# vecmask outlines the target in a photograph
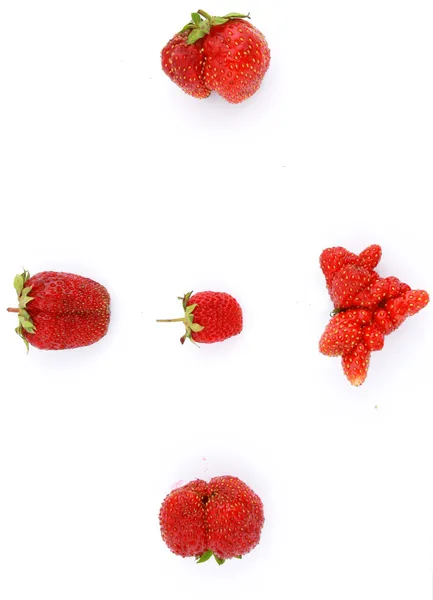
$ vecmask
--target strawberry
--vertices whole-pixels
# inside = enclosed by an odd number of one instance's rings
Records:
[[[358,255],[357,262],[358,266],[371,270],[377,266],[380,261],[382,253],[382,249],[379,245],[375,244],[368,247],[364,250]]]
[[[92,344],[98,341],[107,333],[110,317],[110,298],[108,292],[102,285],[82,276],[59,272],[42,272],[31,277],[27,270],[15,277],[14,286],[18,295],[19,308],[9,308],[8,311],[18,313],[19,325],[15,331],[24,341],[28,350],[30,344],[40,349],[49,350],[71,349]]]
[[[333,279],[330,291],[330,295],[336,309],[350,308],[362,305],[354,301],[357,294],[370,286],[377,276],[376,274],[364,268],[353,265],[346,265],[340,269]]]
[[[394,331],[394,325],[386,310],[381,308],[376,310],[374,314],[373,320],[374,324],[379,331],[383,332],[384,335],[387,335]]]
[[[398,328],[406,319],[407,317],[415,314],[427,305],[429,301],[429,295],[424,290],[409,290],[399,297],[389,300],[384,307],[393,325],[394,330]]]
[[[264,36],[245,19],[250,16],[232,12],[222,17],[214,17],[200,10],[191,14],[192,20],[163,47],[161,55],[162,68],[169,78],[188,94],[200,99],[208,97],[213,90],[230,103],[239,103],[250,97],[259,89],[270,62],[270,51]]]
[[[252,550],[259,542],[264,520],[263,505],[259,497],[240,479],[230,476],[221,476],[211,479],[209,483],[201,480],[196,480],[172,491],[163,501],[159,515],[161,534],[164,541],[172,552],[183,557],[195,557],[198,563],[206,562],[212,555],[220,565],[230,558],[240,558]]]
[[[415,314],[427,305],[429,298],[427,292],[420,290],[411,290],[410,286],[393,277],[381,278],[374,269],[381,259],[381,246],[372,244],[357,256],[342,247],[328,248],[321,253],[320,265],[325,277],[328,290],[334,305],[333,317],[326,328],[319,342],[319,352],[329,356],[342,356],[343,370],[351,383],[358,386],[364,382],[367,375],[371,352],[382,350],[385,337],[400,326],[408,316]]]
[[[329,323],[319,343],[319,349],[321,353],[330,356],[340,356],[351,352],[362,339],[363,335],[362,330],[363,326],[371,323],[373,316],[371,312],[363,309],[357,309],[340,312],[334,316]]]
[[[365,380],[367,375],[371,354],[365,344],[360,343],[350,353],[343,356],[342,359],[342,364],[345,375],[351,384],[357,386],[361,385]]]
[[[183,322],[187,330],[181,339],[182,345],[187,338],[196,343],[208,343],[221,342],[242,332],[243,320],[242,310],[238,302],[228,293],[207,291],[194,294],[190,292],[181,299],[185,313],[183,318],[159,320],[156,322]]]
[[[333,279],[336,273],[337,273],[345,266],[349,264],[354,264],[357,260],[357,255],[353,254],[342,247],[333,247],[324,250],[321,254],[320,259],[320,266],[325,276],[327,288],[331,288]]]
[[[374,324],[362,327],[362,340],[366,347],[370,351],[378,351],[382,349],[384,345],[384,333]]]
[[[390,289],[389,282],[381,278],[377,278],[372,284],[361,291],[353,298],[353,302],[354,306],[366,308],[371,308],[379,306],[380,303],[386,299]]]

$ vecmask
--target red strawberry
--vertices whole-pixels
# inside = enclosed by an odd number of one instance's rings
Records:
[[[377,307],[382,302],[386,299],[389,291],[389,283],[385,280],[381,278],[377,278],[372,284],[361,291],[353,298],[354,305],[358,307],[369,308]]]
[[[171,80],[187,93],[197,98],[206,98],[214,90],[230,103],[239,103],[250,97],[259,89],[270,62],[270,52],[264,36],[252,25],[244,19],[250,16],[237,13],[231,13],[222,17],[213,17],[200,9],[197,13],[192,13],[192,20],[163,48],[161,57],[163,70]]]
[[[363,327],[362,332],[362,339],[364,343],[368,350],[373,351],[378,351],[382,349],[384,345],[384,333],[375,325],[374,324]]]
[[[242,310],[238,302],[227,293],[206,291],[194,294],[188,293],[181,299],[185,313],[183,318],[160,320],[156,322],[183,322],[187,331],[181,338],[182,345],[187,338],[197,343],[210,343],[219,342],[241,333],[243,326],[243,319]]]
[[[159,518],[162,538],[173,553],[185,557],[195,556],[198,562],[205,562],[213,555],[219,564],[230,558],[240,558],[254,548],[259,542],[264,520],[263,506],[259,497],[244,483],[236,477],[222,476],[211,479],[209,483],[201,480],[193,481],[171,492],[164,500],[160,510]]]
[[[379,245],[371,245],[357,256],[340,247],[329,248],[323,251],[320,257],[320,265],[325,276],[328,289],[337,313],[329,323],[319,342],[319,351],[329,356],[342,355],[344,371],[350,382],[360,386],[366,378],[371,352],[381,350],[384,345],[384,337],[399,327],[408,316],[415,314],[427,305],[429,298],[427,292],[420,290],[411,290],[410,286],[401,282],[395,277],[380,278],[374,270],[381,258],[381,249]]]
[[[18,313],[19,325],[16,331],[28,347],[29,343],[39,349],[52,350],[70,349],[89,345],[98,341],[107,333],[110,317],[110,298],[106,289],[98,283],[78,275],[58,272],[43,272],[31,277],[27,270],[15,277],[14,285],[18,295],[19,308],[7,310]]]
[[[343,356],[342,361],[343,371],[351,384],[357,386],[361,385],[365,380],[367,375],[371,354],[365,344],[359,343],[352,352]]]
[[[395,330],[405,321],[407,317],[415,314],[427,305],[429,301],[429,297],[428,293],[422,290],[409,290],[399,297],[389,300],[384,307],[387,312],[388,316],[392,323]]]
[[[363,309],[357,309],[340,312],[333,317],[325,330],[319,343],[319,349],[321,353],[330,356],[339,356],[344,355],[352,351],[355,346],[361,341],[363,336],[362,327],[367,324],[371,323],[373,316],[371,312]]]
[[[380,261],[382,253],[381,247],[376,244],[368,247],[358,255],[357,264],[361,267],[365,268],[369,270],[373,270],[377,266]]]
[[[325,276],[327,288],[330,289],[334,276],[345,266],[349,264],[354,264],[357,260],[358,256],[341,247],[333,247],[324,250],[321,254],[320,259],[320,266]]]
[[[382,308],[375,311],[373,319],[374,323],[378,330],[382,332],[385,335],[387,335],[393,331],[394,331],[394,325],[385,309]]]
[[[377,278],[377,274],[366,269],[355,265],[348,265],[341,268],[334,276],[330,290],[330,295],[336,309],[343,309],[352,308],[365,305],[356,302],[355,297],[363,290],[369,287]]]

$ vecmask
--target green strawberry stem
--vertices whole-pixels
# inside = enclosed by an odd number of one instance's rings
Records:
[[[207,561],[213,556],[216,562],[220,565],[224,564],[225,560],[216,556],[211,550],[207,550],[201,555],[196,557],[196,564],[202,563]]]
[[[201,10],[201,9],[197,11],[197,13],[205,18],[210,21],[212,20],[212,16],[203,10]]]
[[[160,319],[155,322],[165,322],[169,323],[176,322],[183,322],[185,326],[186,331],[180,340],[182,345],[188,337],[191,342],[195,343],[192,337],[192,332],[198,332],[203,331],[204,327],[194,321],[194,311],[198,304],[187,305],[192,294],[192,291],[183,296],[177,298],[182,301],[182,305],[185,312],[184,317],[177,318],[173,319]]]
[[[26,285],[30,277],[29,271],[24,270],[22,274],[17,275],[14,279],[14,285],[18,298],[18,308],[8,308],[7,312],[18,314],[18,327],[16,327],[15,331],[24,342],[28,353],[29,347],[28,341],[24,335],[24,331],[29,334],[34,334],[36,330],[30,315],[27,310],[27,305],[34,299],[29,295],[33,287]]]
[[[161,319],[156,320],[156,322],[185,322],[185,317],[180,317],[182,318],[169,319],[165,319],[161,320]]]
[[[191,21],[186,25],[183,28],[179,33],[183,33],[188,32],[187,40],[187,44],[192,45],[200,39],[205,37],[210,31],[213,26],[221,25],[226,23],[231,20],[238,19],[250,18],[250,14],[230,13],[222,17],[212,16],[208,13],[200,9],[199,11],[191,13]]]

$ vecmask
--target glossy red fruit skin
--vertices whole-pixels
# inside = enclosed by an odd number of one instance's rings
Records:
[[[110,319],[110,297],[106,289],[100,284],[90,279],[78,275],[60,272],[47,271],[36,274],[26,282],[26,286],[31,287],[30,295],[33,298],[26,307],[36,329],[35,333],[29,333],[23,330],[23,335],[31,345],[43,350],[54,350],[71,349],[90,345],[100,340],[107,332]]]
[[[259,497],[240,479],[230,476],[222,476],[211,479],[209,483],[202,480],[193,481],[171,492],[162,503],[159,515],[159,519],[162,538],[173,553],[184,557],[193,556],[197,558],[205,552],[210,551],[219,559],[224,560],[241,556],[249,552],[259,543],[264,521],[263,505]]]
[[[270,51],[263,34],[250,23],[242,19],[233,19],[224,24],[212,26],[208,34],[192,44],[187,44],[188,32],[178,34],[163,48],[161,57],[163,70],[169,78],[188,94],[201,99],[208,97],[211,91],[215,91],[230,103],[237,104],[249,98],[259,89],[270,62]]]
[[[265,38],[261,32],[248,21],[236,19],[221,25],[212,27],[210,33],[204,39],[203,51],[206,58],[204,69],[204,81],[207,88],[218,93],[228,102],[236,104],[242,102],[250,97],[259,89],[270,64],[270,51]]]
[[[333,316],[321,338],[319,344],[319,349],[322,354],[329,356],[341,356],[352,351],[357,344],[362,341],[362,330],[363,326],[371,323],[373,316],[371,312],[363,309],[344,311]]]
[[[210,343],[221,342],[242,332],[243,324],[243,316],[241,307],[235,298],[224,292],[218,292],[207,291],[194,294],[189,298],[188,306],[195,304],[197,305],[194,311],[194,322],[205,328],[199,332],[192,332],[191,336],[194,341],[198,343]]]
[[[334,276],[330,290],[330,295],[336,309],[341,309],[354,308],[361,305],[355,303],[355,297],[363,290],[371,285],[378,276],[364,268],[353,265],[346,265]]]
[[[320,256],[320,266],[325,277],[328,290],[330,290],[335,275],[345,266],[351,264],[355,264],[358,258],[356,254],[350,252],[343,247],[333,247],[324,250]]]
[[[354,255],[341,246],[325,249],[320,256],[320,265],[326,279],[327,287],[335,308],[333,312],[338,314],[333,316],[319,342],[319,352],[329,356],[342,356],[343,369],[350,382],[355,385],[361,385],[365,380],[367,374],[371,352],[381,350],[384,345],[385,336],[394,331],[410,316],[415,314],[429,303],[429,297],[426,291],[415,290],[395,277],[380,278],[374,269],[380,260],[382,252],[380,245],[371,245],[358,255]],[[361,310],[366,310],[371,316],[369,321],[362,322],[357,316]]]
[[[174,490],[167,496],[162,504],[159,515],[160,527],[162,538],[172,552],[183,557],[200,556],[208,549],[208,535],[205,511],[205,503],[201,500],[208,495],[208,484],[201,480],[196,480]]]
[[[188,33],[181,33],[173,37],[164,48],[161,55],[162,69],[167,76],[186,93],[196,98],[201,99],[207,98],[212,91],[205,86],[203,74],[205,55],[204,57],[203,44],[204,40],[200,39],[193,44],[187,44]]]
[[[353,350],[351,353],[347,354],[342,357],[342,364],[345,375],[351,384],[355,386],[360,386],[365,380],[367,376],[370,360],[371,353],[364,343],[359,343]]]
[[[264,514],[262,501],[246,484],[236,477],[224,476],[212,478],[209,485],[210,497],[206,511],[209,541],[209,547],[216,556],[223,559],[228,559],[244,555],[251,551],[259,542],[262,528],[264,524]]]

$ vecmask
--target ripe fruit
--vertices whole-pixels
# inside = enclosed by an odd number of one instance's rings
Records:
[[[67,273],[47,271],[39,273],[31,277],[27,270],[15,277],[14,284],[18,297],[19,307],[15,309],[11,308],[7,311],[18,313],[19,325],[16,329],[17,334],[23,339],[28,350],[30,344],[40,349],[47,350],[71,349],[92,344],[98,341],[107,333],[110,317],[110,298],[108,292],[102,285],[82,276]]]
[[[369,366],[371,353],[364,344],[360,343],[349,353],[344,355],[342,358],[342,364],[344,372],[347,378],[352,385],[359,386],[365,381]]]
[[[173,319],[157,320],[157,322],[183,322],[187,330],[181,339],[182,345],[187,338],[196,343],[210,343],[219,342],[241,333],[243,326],[243,319],[242,310],[238,302],[229,293],[205,291],[192,295],[192,291],[188,293],[181,299],[185,313],[184,317]]]
[[[200,99],[208,97],[214,90],[231,103],[239,103],[250,97],[259,89],[270,62],[270,51],[264,36],[245,19],[250,16],[232,12],[222,17],[213,17],[201,10],[191,14],[192,20],[167,43],[161,54],[162,68],[169,78],[188,94]]]
[[[429,303],[429,297],[426,291],[415,290],[395,277],[380,278],[375,269],[381,257],[381,248],[377,245],[371,245],[358,255],[352,253],[341,247],[328,248],[321,253],[320,265],[325,277],[328,290],[334,305],[333,315],[320,340],[319,347],[320,352],[328,356],[341,356],[343,369],[349,381],[354,385],[360,385],[365,381],[370,361],[371,352],[382,350],[386,336],[399,327],[408,317],[417,313]]]
[[[159,515],[161,534],[164,541],[172,552],[183,557],[195,557],[198,563],[204,562],[213,556],[220,565],[229,558],[241,558],[259,543],[264,520],[263,505],[259,497],[240,479],[230,476],[222,476],[211,479],[209,483],[202,480],[196,480],[172,491],[163,501]]]

